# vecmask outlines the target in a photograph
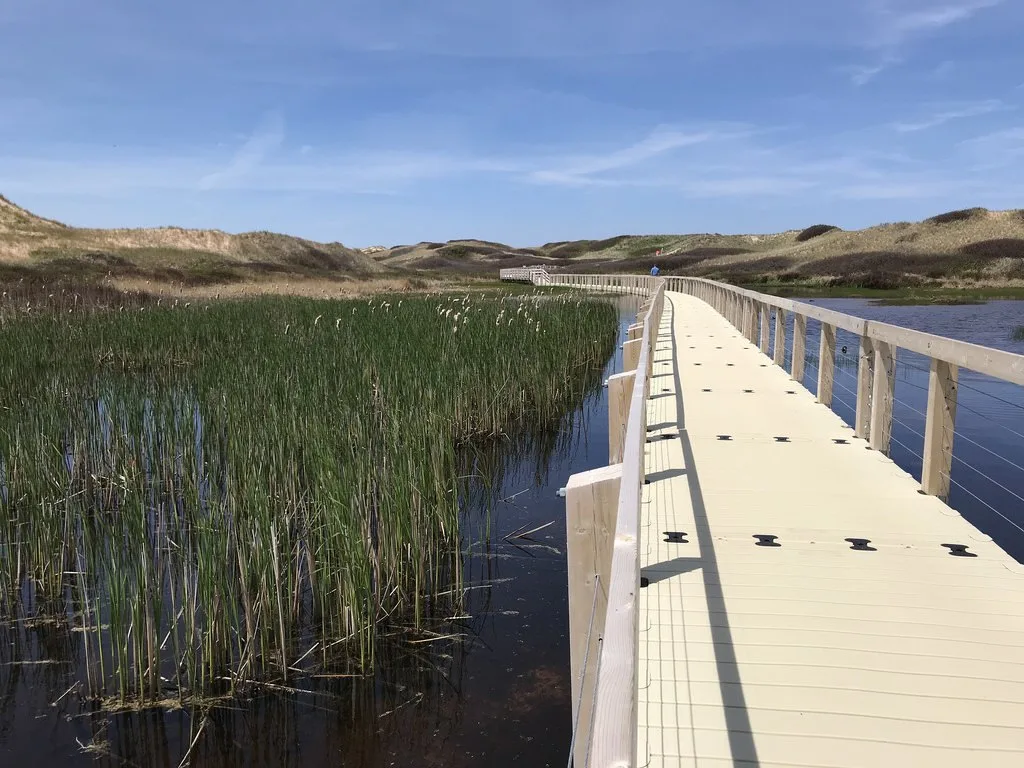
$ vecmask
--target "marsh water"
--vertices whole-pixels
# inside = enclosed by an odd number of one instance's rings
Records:
[[[566,605],[564,501],[557,493],[571,474],[607,463],[606,399],[603,389],[591,394],[558,434],[480,459],[499,463],[495,484],[468,495],[463,509],[466,585],[464,612],[450,619],[438,641],[394,648],[372,678],[325,678],[290,683],[295,688],[267,686],[244,698],[215,702],[201,710],[152,709],[112,714],[75,696],[80,639],[65,625],[24,622],[0,624],[0,765],[177,766],[187,754],[194,766],[350,766],[358,768],[393,766],[558,766],[566,763],[570,733],[570,693]],[[1021,561],[1024,556],[1024,389],[964,371],[961,380],[951,504]],[[843,312],[1024,354],[1024,342],[1012,341],[1012,330],[1024,322],[1024,302],[991,302],[985,305],[882,307],[864,300],[818,300],[814,303]],[[899,352],[892,457],[906,470],[919,478],[928,360]],[[853,421],[858,340],[840,332],[834,410],[849,423]],[[818,327],[810,323],[805,384],[813,391],[816,384]],[[632,317],[633,308],[622,305],[619,336]],[[618,352],[606,367],[606,375],[622,368]]]

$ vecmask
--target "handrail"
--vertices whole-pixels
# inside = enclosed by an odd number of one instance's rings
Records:
[[[1024,385],[1024,356],[1000,350],[876,321],[871,321],[798,301],[756,292],[700,278],[673,278],[666,278],[679,290],[680,284],[705,284],[786,312],[793,312],[859,335],[863,335],[913,352],[1017,384]]]
[[[627,424],[608,593],[608,600],[592,724],[591,764],[598,766],[633,765],[637,755],[639,636],[638,609],[638,593],[640,586],[640,565],[639,550],[641,498],[645,475],[645,450],[647,422],[647,409],[654,350],[661,321],[666,283],[663,278],[653,278],[654,291],[643,324],[640,353],[633,386]]]
[[[782,366],[787,332],[785,313],[794,313],[792,337],[793,354],[791,372],[794,379],[802,382],[808,317],[822,323],[817,393],[818,402],[832,406],[837,329],[847,330],[860,338],[856,398],[855,435],[869,441],[869,447],[888,455],[892,438],[893,408],[895,397],[895,360],[899,348],[930,358],[929,380],[922,461],[922,492],[947,500],[950,491],[960,367],[1000,380],[1024,386],[1024,355],[1017,354],[876,321],[871,321],[793,300],[772,296],[701,278],[668,277],[670,289],[694,295],[713,307],[767,354],[771,309],[776,313],[775,361]]]
[[[606,509],[603,515],[592,509],[590,517],[613,521],[614,535],[611,547],[592,557],[597,573],[578,574],[583,584],[575,584],[570,571],[570,614],[575,604],[590,606],[601,632],[594,644],[588,628],[585,636],[570,636],[582,659],[581,678],[574,691],[574,725],[572,745],[575,766],[636,766],[638,722],[638,683],[639,657],[638,592],[640,584],[640,562],[639,551],[641,498],[645,475],[645,452],[648,400],[654,353],[664,305],[666,284],[665,278],[629,275],[550,274],[540,268],[501,269],[501,280],[529,282],[538,285],[561,285],[590,290],[629,293],[649,296],[638,314],[639,327],[634,325],[624,349],[624,375],[635,369],[629,377],[629,399],[623,430],[609,429],[614,435],[624,431],[621,448],[610,450],[613,461],[618,462],[618,490],[614,510]],[[582,487],[589,502],[604,495],[597,487],[607,482],[610,476],[606,473],[581,473],[570,478],[567,488],[570,496]],[[599,600],[600,572],[608,572],[605,600]],[[568,558],[573,562],[573,533],[567,529]],[[585,542],[587,551],[599,550],[596,537]],[[596,648],[596,664],[589,664],[590,648]],[[583,700],[583,692],[592,690],[592,699]],[[573,500],[567,496],[567,521]],[[592,536],[600,536],[594,523]]]

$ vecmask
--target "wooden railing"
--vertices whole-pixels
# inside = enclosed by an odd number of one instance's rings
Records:
[[[500,279],[504,281],[531,283],[537,285],[552,285],[619,293],[631,293],[641,295],[647,295],[653,293],[657,278],[648,276],[624,275],[599,275],[550,273],[545,269],[536,267],[500,269]]]
[[[831,407],[835,377],[836,332],[839,328],[859,337],[856,396],[855,435],[869,441],[869,447],[888,455],[892,436],[896,354],[900,348],[929,358],[929,375],[921,484],[923,493],[949,499],[959,374],[960,367],[1024,386],[1024,356],[983,346],[856,317],[798,301],[772,296],[702,279],[667,277],[669,290],[691,294],[711,305],[780,366],[784,364],[787,335],[787,314],[793,314],[791,375],[798,383],[803,381],[808,318],[821,322],[817,400]],[[768,350],[772,313],[775,327],[774,349]]]
[[[665,287],[664,279],[629,276],[606,276],[603,280],[587,275],[558,275],[547,284],[574,286],[612,292],[647,294],[623,345],[623,372],[609,378],[609,466],[571,476],[566,488],[567,554],[574,731],[572,752],[575,766],[633,766],[636,754],[638,677],[638,619],[640,504],[645,475],[644,448],[646,441],[647,409],[654,354],[664,305]]]

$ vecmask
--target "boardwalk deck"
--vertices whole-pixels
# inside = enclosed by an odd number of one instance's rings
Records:
[[[771,766],[1024,766],[1024,568],[938,499],[918,493],[919,484],[864,441],[700,299],[669,292],[656,345],[648,415],[649,424],[640,552],[645,587],[640,590],[638,764],[655,767],[748,765]],[[952,556],[942,544],[965,544],[976,557]],[[757,546],[756,534],[776,535],[779,546]],[[853,549],[847,538],[869,539],[867,548]]]

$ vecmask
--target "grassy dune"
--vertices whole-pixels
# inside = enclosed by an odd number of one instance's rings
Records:
[[[121,290],[162,292],[170,285],[181,295],[217,294],[226,286],[253,286],[255,291],[329,295],[353,291],[368,281],[404,281],[407,288],[431,287],[438,280],[472,281],[494,279],[502,267],[537,265],[569,272],[647,272],[656,262],[664,273],[707,277],[777,291],[798,288],[802,293],[876,291],[919,294],[1024,289],[1024,210],[992,211],[978,208],[947,212],[916,223],[897,222],[849,232],[825,223],[774,234],[623,235],[600,240],[559,241],[528,248],[515,248],[493,241],[469,239],[357,250],[336,243],[324,244],[266,232],[231,235],[223,232],[167,228],[143,230],[76,229],[33,215],[0,197],[0,285],[43,285],[36,293],[50,294],[54,286],[101,284]]]
[[[469,275],[490,272],[505,266],[542,266],[555,271],[647,272],[656,263],[664,273],[698,276],[772,289],[796,286],[803,292],[834,292],[845,290],[908,291],[1024,288],[1024,212],[971,209],[942,214],[918,223],[900,222],[849,232],[830,225],[813,225],[805,229],[765,235],[734,235],[706,234],[615,237],[599,241],[553,242],[533,249],[515,249],[478,241],[455,241],[447,244],[431,243],[400,247],[375,256],[384,264],[438,268]]]

